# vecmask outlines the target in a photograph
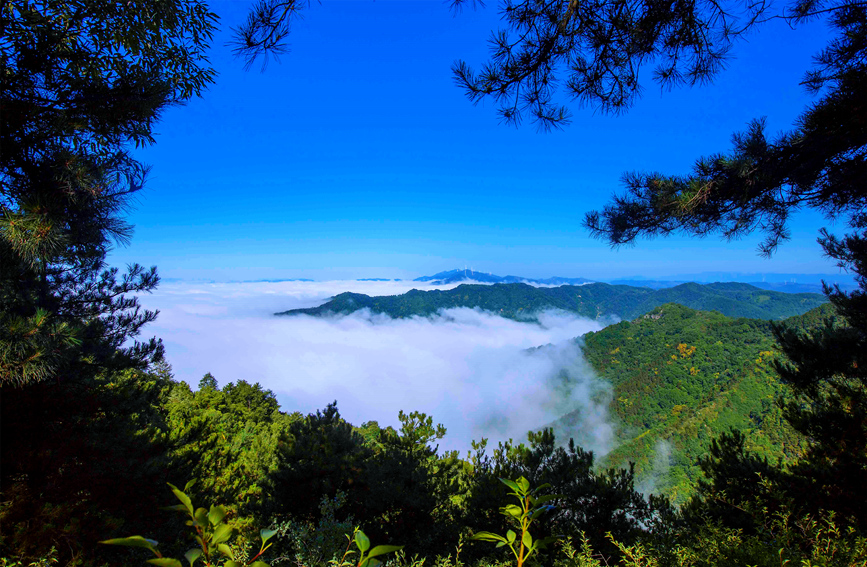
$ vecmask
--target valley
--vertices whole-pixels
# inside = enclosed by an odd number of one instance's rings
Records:
[[[467,307],[521,322],[539,324],[539,313],[556,310],[600,321],[606,327],[573,339],[583,359],[606,387],[594,390],[594,403],[577,407],[551,423],[537,425],[552,428],[560,444],[572,437],[581,446],[596,446],[586,412],[605,405],[614,433],[610,449],[600,454],[599,467],[627,467],[633,462],[639,485],[649,492],[662,493],[681,504],[694,495],[701,474],[697,460],[707,453],[711,440],[734,428],[745,433],[749,450],[773,462],[791,462],[801,455],[807,444],[783,418],[778,402],[787,392],[772,366],[778,354],[772,328],[773,322],[805,330],[834,313],[825,296],[809,293],[784,293],[765,290],[740,282],[706,284],[688,283],[661,289],[597,283],[542,288],[523,283],[463,284],[447,290],[414,290],[393,296],[372,296],[348,292],[339,294],[317,307],[291,310],[275,314],[281,316],[341,317],[364,310],[396,319],[428,317]],[[574,375],[563,369],[560,378],[567,385]],[[534,352],[555,347],[540,345]]]

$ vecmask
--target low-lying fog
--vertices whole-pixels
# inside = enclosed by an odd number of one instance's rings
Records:
[[[448,435],[440,443],[440,449],[469,450],[470,440],[488,437],[492,443],[509,438],[523,441],[528,430],[537,428],[574,409],[581,409],[586,423],[575,437],[584,447],[603,453],[608,451],[612,435],[605,411],[605,387],[593,375],[571,338],[602,328],[600,323],[562,312],[545,312],[538,323],[517,322],[475,309],[449,309],[432,318],[393,319],[365,311],[346,316],[326,318],[272,316],[277,311],[319,305],[338,292],[351,291],[373,295],[400,294],[412,289],[447,289],[455,285],[434,287],[414,282],[269,282],[208,284],[164,282],[155,293],[141,298],[145,307],[160,310],[160,316],[146,331],[163,339],[176,378],[196,387],[203,374],[210,371],[221,385],[241,379],[259,383],[276,394],[284,411],[314,412],[336,399],[342,416],[355,425],[375,419],[383,426],[398,424],[397,411],[423,411],[448,428]],[[528,352],[531,347],[549,344],[553,346]]]

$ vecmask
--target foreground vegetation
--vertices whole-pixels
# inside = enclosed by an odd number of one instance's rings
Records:
[[[858,519],[788,491],[790,484],[806,481],[793,470],[809,444],[780,417],[780,407],[768,401],[784,389],[752,356],[752,349],[773,349],[763,356],[776,357],[767,322],[729,318],[669,304],[632,323],[621,323],[586,338],[585,349],[594,365],[603,369],[633,355],[646,358],[628,363],[633,371],[614,384],[621,432],[645,431],[639,438],[668,439],[673,443],[672,485],[657,484],[684,505],[675,507],[667,497],[641,494],[636,488],[635,458],[639,472],[646,472],[652,444],[624,443],[601,464],[571,441],[560,447],[552,429],[531,433],[524,444],[504,443],[491,450],[483,439],[466,455],[436,452],[436,442],[446,430],[422,413],[399,414],[400,429],[382,428],[375,421],[353,426],[342,419],[335,404],[311,415],[281,412],[273,393],[242,380],[220,387],[212,375],[203,376],[196,390],[173,379],[167,365],[153,371],[130,370],[96,377],[90,384],[41,384],[4,392],[4,427],[15,427],[21,443],[4,448],[3,556],[30,563],[55,556],[73,565],[137,565],[147,558],[141,549],[120,549],[97,545],[97,541],[139,534],[156,540],[162,557],[181,557],[192,543],[181,520],[159,509],[170,501],[165,483],[188,484],[184,492],[194,503],[221,504],[226,524],[236,536],[226,551],[240,563],[253,557],[272,566],[287,562],[311,567],[345,560],[346,536],[360,527],[372,541],[403,545],[404,552],[387,560],[396,565],[509,563],[503,551],[468,538],[475,534],[508,534],[514,517],[500,513],[507,492],[500,479],[525,478],[531,487],[545,485],[554,497],[534,519],[534,542],[558,536],[534,558],[549,564],[726,565],[742,560],[759,566],[822,556],[835,566],[867,561]],[[687,368],[700,368],[703,376],[712,377],[727,360],[741,365],[721,372],[725,380],[702,379]],[[52,417],[33,415],[34,399],[52,400]],[[719,346],[723,334],[730,354],[708,356],[704,349]],[[830,312],[824,309],[793,322],[808,326]],[[719,428],[760,421],[743,434]],[[687,388],[667,388],[663,384],[694,377]],[[721,399],[735,404],[707,417],[707,407],[722,406]],[[684,407],[684,398],[704,401],[695,412]],[[257,542],[263,529],[271,538],[265,551]],[[70,450],[57,452],[58,433]],[[757,410],[746,415],[734,400]],[[664,367],[660,373],[646,372],[654,363]],[[621,460],[625,468],[608,467]],[[685,342],[672,344],[672,334]],[[681,473],[690,475],[684,488]]]
[[[758,229],[766,235],[762,250],[769,255],[786,236],[789,213],[806,206],[847,221],[847,235],[820,234],[825,252],[857,276],[858,291],[825,290],[835,310],[808,324],[770,327],[778,350],[768,346],[765,323],[726,320],[670,306],[587,340],[601,369],[629,364],[647,379],[615,377],[615,411],[625,421],[623,457],[642,461],[639,425],[661,440],[683,435],[679,453],[699,456],[684,481],[692,492],[678,508],[663,496],[645,496],[635,489],[635,469],[597,467],[594,456],[546,429],[528,434],[527,442],[488,449],[482,440],[465,456],[437,453],[435,444],[446,432],[427,415],[400,413],[400,429],[348,424],[333,405],[308,416],[281,412],[272,393],[242,379],[219,386],[208,374],[195,389],[173,379],[158,339],[135,341],[155,313],[141,310],[132,294],[150,291],[158,284],[157,270],[131,266],[124,275],[103,265],[110,246],[131,236],[122,214],[145,181],[147,168],[131,156],[130,148],[153,142],[152,128],[162,112],[201,93],[214,77],[205,55],[217,18],[198,0],[108,2],[96,0],[17,0],[0,6],[0,122],[0,434],[2,501],[0,505],[0,565],[139,565],[149,551],[97,543],[143,533],[159,542],[152,564],[165,565],[191,551],[190,527],[197,531],[205,560],[344,567],[373,541],[405,546],[391,561],[397,566],[508,565],[529,560],[562,567],[605,565],[866,565],[867,525],[867,199],[864,183],[867,62],[867,6],[862,2],[798,2],[773,17],[766,3],[751,4],[745,29],[777,16],[795,22],[824,14],[837,34],[804,82],[822,96],[800,116],[795,130],[769,142],[760,120],[736,138],[733,153],[700,160],[691,176],[627,175],[628,194],[585,220],[591,231],[615,244],[676,231],[736,237]],[[544,125],[563,125],[569,116],[551,101],[557,68],[565,59],[572,68],[568,88],[578,97],[610,109],[624,107],[638,90],[638,70],[646,57],[661,57],[657,78],[664,83],[712,78],[734,35],[725,3],[546,2],[514,3],[505,20],[520,36],[510,44],[508,31],[496,37],[493,63],[479,76],[460,63],[455,74],[473,98],[505,97],[504,118],[515,121],[527,111]],[[247,25],[239,28],[240,52],[255,55],[281,46],[295,2],[258,2]],[[211,507],[203,513],[181,500],[191,519],[163,514],[167,482],[186,487],[184,497]],[[713,419],[694,420],[718,411],[722,425],[750,419],[744,430],[714,431]],[[761,399],[769,411],[747,416],[735,413]],[[551,500],[522,500],[545,485]],[[646,352],[629,346],[646,335],[652,348]],[[501,478],[523,503],[508,503]],[[478,538],[504,543],[499,551]]]

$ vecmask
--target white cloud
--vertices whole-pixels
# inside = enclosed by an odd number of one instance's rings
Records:
[[[527,430],[537,428],[577,408],[586,419],[582,437],[588,449],[605,452],[612,438],[603,403],[593,401],[593,394],[601,389],[571,338],[602,327],[599,323],[562,312],[549,311],[539,316],[539,323],[516,322],[482,311],[463,308],[447,310],[432,318],[393,319],[365,311],[342,317],[273,317],[273,312],[318,305],[337,293],[351,291],[373,295],[399,294],[413,288],[434,289],[415,282],[269,282],[214,284],[169,283],[141,301],[148,307],[161,309],[160,317],[148,330],[166,342],[167,356],[178,378],[195,386],[204,374],[211,371],[221,384],[241,379],[258,382],[275,392],[284,410],[311,413],[336,399],[342,415],[356,425],[375,419],[382,425],[397,425],[397,411],[423,411],[448,428],[448,433],[440,448],[468,450],[470,440],[486,436],[495,442],[509,437],[523,441]],[[527,352],[529,348],[550,344],[554,346]],[[565,369],[569,378],[564,382],[561,372]]]

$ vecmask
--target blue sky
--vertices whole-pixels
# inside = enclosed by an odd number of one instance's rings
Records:
[[[414,1],[325,1],[311,5],[290,36],[290,52],[260,72],[259,65],[247,72],[225,45],[228,28],[242,22],[250,2],[214,2],[211,9],[221,15],[223,30],[215,39],[211,59],[220,75],[204,97],[167,112],[157,127],[157,143],[137,153],[152,169],[150,180],[129,217],[137,229],[131,245],[112,252],[111,263],[157,265],[163,278],[234,280],[277,278],[411,277],[466,265],[482,271],[537,277],[556,275],[605,279],[633,275],[655,276],[706,271],[836,273],[815,242],[818,228],[829,224],[813,212],[800,213],[792,225],[793,239],[770,261],[756,255],[757,237],[728,244],[716,239],[668,238],[614,251],[580,228],[585,211],[601,208],[620,187],[621,174],[633,170],[654,170],[673,174],[687,172],[697,156],[728,149],[730,136],[755,117],[766,116],[772,133],[786,129],[810,99],[798,83],[814,55],[827,40],[821,22],[792,31],[780,23],[770,24],[737,46],[727,71],[711,85],[665,92],[647,81],[640,101],[624,116],[608,116],[573,104],[574,123],[563,131],[543,134],[528,122],[518,129],[500,124],[491,101],[474,107],[454,84],[449,67],[459,57],[478,67],[487,59],[486,38],[499,24],[496,6],[453,16],[445,3]]]

